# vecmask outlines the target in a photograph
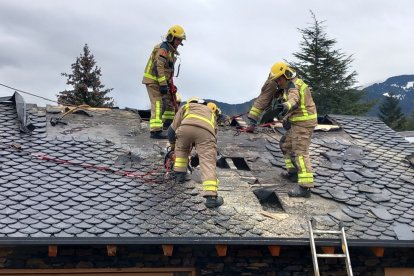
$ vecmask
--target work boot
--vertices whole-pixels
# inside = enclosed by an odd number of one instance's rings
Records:
[[[220,196],[206,196],[206,200],[205,205],[207,208],[215,208],[221,206],[224,202],[223,198]]]
[[[168,129],[172,122],[173,121],[170,120],[166,121],[163,123],[163,130],[168,130]]]
[[[293,188],[293,189],[288,192],[289,197],[300,197],[309,198],[311,197],[311,193],[310,188],[305,188],[301,186],[297,185]]]
[[[155,139],[167,139],[167,136],[163,133],[161,132],[163,131],[154,131],[150,133],[150,138]]]
[[[183,184],[183,183],[191,180],[191,177],[185,172],[174,172],[174,178],[175,184]]]
[[[281,177],[295,183],[299,182],[298,181],[298,176],[297,172],[288,172],[284,171],[280,174],[281,176]]]

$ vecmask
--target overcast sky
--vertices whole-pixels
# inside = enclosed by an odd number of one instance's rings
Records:
[[[381,0],[346,0],[341,1],[317,0],[284,1],[270,0],[160,0],[156,1],[122,0],[0,0],[0,83],[56,100],[56,94],[67,88],[66,79],[59,74],[71,71],[71,65],[81,53],[86,42],[102,72],[102,82],[108,88],[115,88],[110,94],[119,107],[149,108],[149,101],[145,86],[141,84],[143,71],[153,46],[159,42],[171,25],[179,24],[184,27],[187,39],[179,49],[181,60],[180,75],[175,81],[184,99],[192,95],[232,103],[241,103],[257,97],[273,63],[280,60],[294,60],[292,54],[298,51],[301,38],[298,28],[307,28],[313,23],[310,10],[315,13],[317,20],[325,22],[327,37],[337,39],[336,48],[355,58],[351,69],[357,72],[359,85],[382,81],[389,77],[404,74],[414,74],[414,0],[385,1]],[[25,95],[25,101],[45,105],[46,101]],[[11,95],[13,91],[0,86],[0,96]]]

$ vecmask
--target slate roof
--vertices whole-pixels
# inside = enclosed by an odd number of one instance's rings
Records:
[[[408,156],[414,152],[414,146],[376,118],[344,116],[329,116],[343,128],[345,136],[332,133],[316,133],[312,139],[311,156],[315,170],[315,187],[312,192],[322,197],[342,203],[341,208],[315,218],[322,225],[329,225],[339,221],[343,222],[347,230],[347,235],[355,239],[408,240],[414,240],[414,171],[407,159]],[[275,157],[274,166],[283,167],[280,151],[273,141],[268,148]]]
[[[335,227],[340,220],[345,224],[350,242],[361,240],[380,243],[384,241],[403,241],[406,245],[414,242],[414,170],[404,158],[414,152],[414,147],[377,119],[333,116],[344,130],[338,132],[316,133],[312,140],[311,152],[316,173],[312,199],[289,199],[285,193],[291,185],[277,176],[283,161],[277,143],[281,133],[267,133],[234,135],[234,128],[222,129],[219,138],[219,151],[224,157],[239,157],[245,159],[251,171],[240,170],[227,158],[230,168],[217,170],[220,180],[220,192],[226,203],[218,209],[205,208],[196,171],[191,181],[179,186],[164,180],[164,171],[160,168],[162,157],[149,139],[145,123],[137,123],[142,132],[128,138],[128,145],[113,142],[104,136],[122,131],[112,126],[105,132],[96,131],[105,127],[104,123],[72,133],[76,124],[53,129],[43,108],[32,108],[28,115],[36,129],[30,134],[20,132],[16,108],[11,102],[1,102],[0,110],[0,244],[96,243],[109,244],[134,243],[247,243],[259,244],[308,243],[307,220],[311,217],[316,218],[318,228]],[[281,209],[266,212],[252,191],[268,191],[280,201]],[[165,148],[166,142],[159,141],[157,146]],[[120,125],[131,121],[121,120]],[[114,110],[112,114],[123,112]],[[91,137],[91,133],[101,135]]]

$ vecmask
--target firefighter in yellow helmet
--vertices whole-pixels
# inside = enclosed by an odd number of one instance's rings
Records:
[[[184,182],[186,178],[189,156],[193,143],[199,157],[200,163],[202,184],[206,200],[205,205],[209,208],[213,208],[221,206],[224,202],[222,197],[217,194],[219,180],[217,179],[216,168],[217,146],[217,130],[216,115],[219,109],[214,103],[207,103],[203,100],[197,97],[192,97],[180,108],[175,116],[173,121],[168,130],[168,137],[171,148],[175,153],[174,169],[175,177],[175,183],[179,184]]]
[[[253,132],[255,128],[260,117],[264,111],[271,107],[271,104],[281,96],[281,90],[279,89],[275,80],[271,78],[270,73],[269,76],[262,87],[261,92],[257,99],[256,99],[247,116],[249,120],[250,125],[247,130],[249,132]]]
[[[280,147],[283,153],[287,172],[281,175],[299,184],[287,193],[292,197],[311,197],[310,188],[314,187],[313,175],[309,153],[311,138],[314,128],[317,124],[317,116],[316,107],[309,88],[303,81],[296,76],[296,72],[284,62],[277,62],[272,66],[265,91],[272,90],[276,93],[280,103],[275,108],[278,115],[278,119],[282,121],[284,127],[287,131],[282,137],[280,141]],[[253,120],[258,118],[266,105],[271,104],[268,95],[265,102],[256,105],[257,99],[248,117]],[[275,87],[272,89],[268,88],[271,86]]]
[[[151,105],[150,130],[151,134],[150,137],[156,139],[166,139],[166,136],[162,132],[163,128],[166,130],[171,123],[178,108],[174,105],[176,88],[173,84],[174,66],[179,53],[177,50],[179,45],[183,45],[182,41],[186,39],[186,35],[184,29],[179,25],[174,25],[168,30],[165,41],[155,46],[146,65],[142,82],[146,87],[150,99]]]
[[[270,75],[272,79],[275,79],[279,87],[284,90],[281,102],[276,108],[280,110],[278,118],[284,122],[288,122],[290,126],[287,131],[280,140],[280,147],[284,155],[285,163],[287,171],[287,177],[293,179],[297,177],[298,185],[287,193],[292,197],[311,197],[310,188],[314,187],[314,182],[312,169],[309,152],[311,138],[314,128],[317,124],[317,113],[315,104],[312,97],[310,89],[307,84],[296,76],[296,72],[292,69],[284,62],[277,62],[272,66]]]

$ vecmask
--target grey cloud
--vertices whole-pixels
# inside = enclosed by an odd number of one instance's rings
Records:
[[[324,0],[297,1],[293,3],[268,0],[260,1],[227,1],[211,0],[154,1],[110,0],[74,1],[64,0],[57,1],[1,0],[0,6],[0,82],[55,99],[56,94],[66,88],[65,80],[59,73],[70,72],[70,66],[80,54],[84,44],[88,43],[97,63],[102,69],[102,82],[109,88],[114,88],[112,95],[120,107],[126,106],[143,108],[148,107],[149,102],[145,88],[141,83],[143,70],[153,46],[158,43],[171,25],[180,24],[184,26],[188,39],[181,49],[181,73],[176,82],[184,97],[194,95],[234,103],[241,103],[257,96],[272,64],[279,59],[293,60],[292,53],[298,51],[301,38],[297,28],[307,28],[312,21],[309,10],[314,10],[318,20],[325,20],[326,30],[329,37],[337,39],[339,47],[347,54],[354,54],[353,70],[359,72],[358,80],[363,84],[399,74],[412,74],[413,56],[411,52],[412,38],[408,34],[414,20],[410,12],[414,7],[414,2],[406,0],[393,3],[385,1],[336,1],[334,5]],[[1,88],[0,95],[6,95],[10,92]],[[44,103],[31,97],[32,102]]]

